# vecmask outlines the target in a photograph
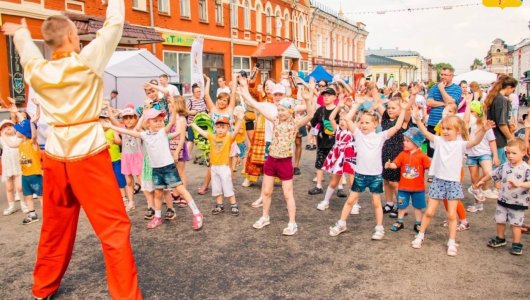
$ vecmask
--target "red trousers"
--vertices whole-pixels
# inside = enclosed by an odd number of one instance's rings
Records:
[[[46,297],[57,291],[70,261],[75,240],[80,209],[82,207],[97,236],[101,241],[105,262],[109,293],[113,299],[143,299],[138,285],[137,272],[129,239],[130,231],[130,221],[125,211],[118,185],[114,175],[108,150],[104,150],[98,154],[79,161],[65,162],[54,160],[43,154],[43,220],[34,275],[33,295],[37,297]]]

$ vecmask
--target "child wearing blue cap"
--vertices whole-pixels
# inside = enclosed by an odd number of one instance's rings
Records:
[[[424,136],[417,127],[411,127],[404,134],[403,151],[395,158],[393,162],[388,161],[384,164],[386,169],[395,169],[400,168],[400,172],[401,176],[398,185],[398,216],[397,220],[390,229],[393,231],[398,231],[404,228],[403,219],[410,200],[412,200],[412,205],[414,209],[415,220],[414,231],[418,232],[421,225],[422,211],[426,206],[425,197],[425,183],[424,176],[425,170],[430,167],[430,160],[428,156],[420,150],[424,140]]]

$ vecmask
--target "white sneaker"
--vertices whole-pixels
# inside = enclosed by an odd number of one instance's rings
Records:
[[[483,194],[481,189],[477,188],[476,189],[471,186],[468,188],[468,192],[473,195],[476,201],[483,202],[486,200]]]
[[[481,205],[476,204],[474,205],[468,206],[467,211],[473,213],[480,212],[478,211],[483,211],[483,206]]]
[[[261,229],[266,226],[269,225],[270,225],[270,217],[265,217],[261,216],[253,225],[253,228],[257,229]]]
[[[382,240],[385,234],[384,229],[385,228],[381,228],[377,226],[376,225],[375,231],[372,236],[372,240]]]
[[[14,200],[16,201],[20,201],[21,199],[18,193],[16,192],[15,191]]]
[[[252,207],[257,208],[261,207],[263,206],[263,202],[261,197],[259,198],[251,204]]]
[[[323,211],[329,208],[329,202],[324,200],[322,200],[322,201],[318,203],[317,208],[318,210]]]
[[[36,194],[35,194],[33,194],[32,197],[34,200],[39,198],[38,197]]]
[[[487,198],[492,199],[498,199],[498,191],[489,189],[483,191],[483,195]]]
[[[356,215],[360,214],[360,210],[361,206],[358,204],[354,204],[351,210],[350,214],[352,215]]]
[[[29,209],[27,206],[28,205],[24,202],[21,202],[20,205],[21,206],[21,210],[24,214],[28,214],[30,210]]]
[[[249,187],[251,184],[249,180],[247,179],[245,179],[243,183],[240,185],[243,187]]]
[[[284,227],[282,234],[284,235],[291,236],[295,234],[296,234],[297,230],[297,224],[295,223],[288,223],[288,225],[285,229]]]
[[[423,243],[423,239],[418,237],[416,237],[411,243],[412,248],[419,249],[421,248]]]
[[[317,177],[315,176],[312,181],[315,182],[317,182]]]
[[[339,224],[339,222],[338,221],[335,225],[329,228],[329,235],[333,237],[337,236],[343,232],[344,232],[348,229],[347,228],[345,225],[343,226]]]
[[[16,212],[17,210],[15,206],[11,206],[9,207],[5,209],[4,208],[3,215],[6,216],[10,215]]]
[[[450,256],[456,256],[457,254],[457,246],[459,245],[455,244],[448,244],[447,247],[448,247],[447,250],[447,255]]]

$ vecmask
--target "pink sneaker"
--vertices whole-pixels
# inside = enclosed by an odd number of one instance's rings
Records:
[[[199,230],[202,228],[203,224],[203,215],[202,213],[198,213],[193,215],[193,219],[192,228],[195,230]]]
[[[153,229],[161,225],[162,225],[163,222],[161,218],[159,217],[154,217],[148,222],[147,227],[149,229]]]

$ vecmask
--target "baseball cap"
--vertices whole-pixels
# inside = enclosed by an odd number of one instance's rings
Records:
[[[165,113],[159,110],[153,108],[149,108],[151,109],[146,110],[143,115],[144,119],[144,120],[148,120],[153,119],[159,116],[165,117]]]
[[[286,89],[284,85],[280,84],[275,84],[274,88],[272,90],[272,94],[284,94],[286,93]]]
[[[216,125],[219,124],[230,124],[230,120],[227,117],[223,116],[219,118],[218,118],[215,123]]]
[[[21,122],[14,125],[14,129],[26,137],[31,139],[32,135],[31,134],[31,125],[29,120],[27,119],[26,119]],[[1,129],[1,125],[0,127]]]
[[[129,107],[124,108],[121,112],[121,116],[123,117],[126,116],[132,116],[136,115],[136,113],[134,109]]]
[[[332,95],[336,95],[336,91],[332,88],[328,88],[321,92],[321,95],[326,95],[324,94]]]
[[[0,124],[0,130],[2,130],[4,126],[8,124],[10,125],[14,125],[14,122],[9,119],[5,119],[1,121]]]

